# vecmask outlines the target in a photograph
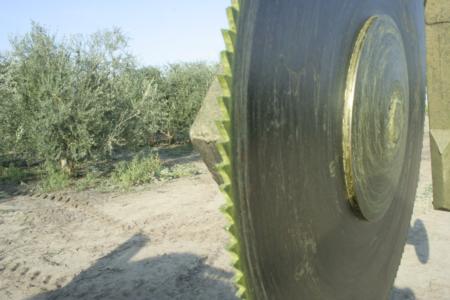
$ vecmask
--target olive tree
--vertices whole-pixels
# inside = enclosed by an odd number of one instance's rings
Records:
[[[9,122],[9,132],[16,132],[16,149],[27,156],[49,161],[61,161],[69,167],[75,162],[88,158],[110,154],[114,147],[125,143],[128,121],[136,117],[131,100],[141,97],[138,86],[134,83],[136,74],[134,58],[127,52],[127,40],[119,30],[98,32],[87,39],[75,37],[69,40],[59,41],[42,26],[33,23],[30,33],[12,40],[12,49],[8,58],[8,76],[12,77],[13,95],[2,96],[2,104],[7,103],[2,116],[3,122],[8,114],[18,115],[16,122]]]
[[[186,142],[191,125],[216,72],[216,66],[204,63],[177,63],[162,68],[150,67],[139,67],[129,51],[127,37],[118,29],[100,31],[89,36],[77,36],[61,39],[36,23],[32,23],[31,32],[11,39],[11,51],[0,56],[0,134],[2,138],[0,153],[6,153],[30,160],[45,161],[52,164],[60,164],[70,172],[77,163],[111,156],[116,150],[124,148],[128,150],[146,145],[159,134],[163,134],[172,142]]]
[[[203,99],[216,73],[217,66],[203,63],[180,63],[169,65],[164,71],[165,81],[161,88],[163,96],[156,105],[158,111],[160,111],[160,116],[158,122],[158,126],[164,134],[166,134],[170,139],[175,140],[184,141],[188,139],[188,133],[190,128],[201,105]]]

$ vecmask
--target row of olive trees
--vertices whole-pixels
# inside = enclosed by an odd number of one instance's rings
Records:
[[[186,140],[189,127],[214,76],[215,66],[199,63],[170,65],[164,68],[138,68],[135,59],[128,50],[127,39],[118,29],[99,32],[87,38],[79,37],[59,40],[40,25],[33,23],[30,33],[11,40],[11,51],[0,57],[0,153],[12,155],[30,160],[61,161],[71,164],[90,159],[96,159],[111,155],[117,149],[139,147],[148,143],[156,136],[163,134],[172,142]]]

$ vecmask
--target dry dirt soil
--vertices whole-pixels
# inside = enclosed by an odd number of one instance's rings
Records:
[[[196,155],[193,156],[202,171],[200,175],[155,185],[130,193],[100,193],[93,191],[78,193],[69,192],[39,195],[16,195],[0,199],[0,299],[173,299],[235,299],[229,258],[224,248],[227,243],[227,235],[223,229],[227,220],[218,212],[223,200],[216,185]],[[410,233],[391,298],[397,300],[403,299],[446,300],[450,298],[450,213],[433,211],[431,205],[432,193],[429,143],[427,133],[424,139],[424,148],[421,175]]]

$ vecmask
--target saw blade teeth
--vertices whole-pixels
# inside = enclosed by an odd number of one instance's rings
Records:
[[[246,299],[246,283],[244,277],[244,276],[241,272],[237,272],[237,274],[233,277],[233,281],[234,281],[237,288],[237,296],[241,299]]]
[[[236,280],[235,278],[235,283],[237,287],[237,291],[236,295],[241,299],[248,299],[247,297],[246,284],[242,276],[242,279]]]
[[[246,286],[245,277],[243,273],[239,271],[237,271],[234,277],[234,281],[237,287],[237,296],[242,299],[246,299]]]
[[[240,281],[241,283],[244,276],[242,272],[238,271],[237,271],[234,277],[235,282],[239,283]]]
[[[231,6],[237,10],[238,11],[239,11],[241,4],[243,0],[231,0]]]
[[[231,185],[231,166],[227,163],[221,163],[217,165],[217,169],[218,173],[222,176],[223,181],[225,185]],[[232,196],[230,195],[229,195],[230,197]]]
[[[234,206],[227,203],[224,203],[220,208],[221,212],[230,220],[226,220],[228,221],[228,223],[225,227],[230,230],[231,226],[234,226]]]
[[[221,59],[223,71],[223,74],[231,78],[232,74],[233,55],[233,53],[228,51],[222,51],[221,54]]]
[[[216,122],[217,128],[221,137],[219,143],[216,143],[216,148],[222,158],[222,162],[216,166],[218,173],[222,179],[223,183],[220,187],[225,199],[225,204],[220,208],[227,219],[228,223],[226,229],[229,233],[230,243],[227,249],[230,255],[236,274],[234,282],[237,289],[236,295],[241,299],[247,299],[246,285],[244,273],[242,267],[240,252],[239,227],[234,200],[232,181],[233,176],[232,165],[232,122],[231,124],[233,103],[232,94],[232,81],[234,61],[234,55],[236,46],[238,27],[239,11],[242,4],[242,0],[232,0],[232,4],[227,10],[227,15],[229,26],[229,30],[222,30],[222,34],[224,39],[226,50],[221,53],[221,58],[222,74],[217,76],[221,87],[222,93],[217,100],[222,113],[221,119]]]
[[[229,182],[226,182],[220,186],[220,190],[224,193],[225,193],[229,196],[233,195],[232,194],[232,190],[231,185]],[[226,175],[223,173],[220,174],[225,177],[222,178],[227,181],[229,181],[230,180],[227,175]]]
[[[223,29],[222,31],[222,35],[225,43],[226,49],[229,52],[234,53],[235,49],[236,33],[230,30]]]
[[[218,172],[225,173],[225,175],[231,178],[231,166],[229,161],[227,161],[228,159],[228,157],[222,157],[222,162],[217,165]]]
[[[236,230],[234,221],[235,215],[234,210],[234,206],[226,205],[226,204],[221,207],[222,214],[223,213],[227,219],[228,223],[228,224],[226,227],[226,229],[232,233],[233,235],[236,234]]]
[[[225,194],[224,193],[225,202],[222,206],[221,209],[223,212],[228,214],[233,215],[234,209],[234,207],[232,199],[229,195]],[[232,221],[227,225],[234,225],[234,220],[230,220]]]
[[[222,119],[222,125],[228,136],[229,137],[231,137],[231,121],[229,118],[228,120],[224,119],[223,121]]]
[[[227,206],[229,207],[224,207],[223,213],[224,212],[225,216],[226,215],[229,220],[227,221],[231,222],[234,222],[234,218],[235,216],[234,211],[234,207],[232,206]],[[231,225],[227,226],[227,230],[231,232],[233,235],[236,234],[235,225],[232,223],[229,224]],[[230,230],[233,229],[233,231]]]
[[[232,102],[230,97],[218,97],[217,100],[219,104],[220,109],[222,114],[222,119],[225,120],[230,120],[231,118],[231,106]]]
[[[239,7],[232,6],[227,8],[227,16],[230,29],[232,31],[237,33],[238,27],[238,23]]]
[[[231,153],[231,143],[227,142],[217,143],[217,149],[222,159],[222,162],[225,163],[231,164],[231,159],[230,161]]]
[[[234,235],[236,235],[237,234],[235,225],[234,223],[230,223],[229,227],[228,225],[226,229],[228,231]],[[233,217],[232,218],[233,220]]]
[[[238,289],[236,293],[237,297],[244,300],[247,299],[246,296],[246,288],[243,286],[238,286]]]
[[[237,263],[235,262],[238,262],[240,258],[238,253],[236,252],[228,251],[231,262],[231,266],[235,269],[236,274],[237,272],[241,272],[240,270],[236,269],[235,264]]]
[[[220,121],[216,121],[216,127],[221,137],[223,142],[229,142],[230,140],[230,135],[231,131],[228,131],[227,128],[228,128],[230,124],[225,124],[228,122],[224,120],[218,120]],[[228,123],[230,123],[229,120]]]
[[[225,205],[223,205],[220,209],[221,211],[225,216],[227,220],[228,224],[228,225],[224,227],[225,229],[226,230],[233,234],[237,233],[236,232],[234,228],[234,224],[231,222],[234,222],[234,218],[232,208],[229,207]],[[231,214],[230,212],[231,210]]]
[[[231,81],[231,76],[226,74],[221,74],[223,75],[218,75],[218,79],[221,87],[222,89],[222,96],[225,97],[231,97],[231,85],[232,79]],[[224,67],[226,67],[225,65]]]
[[[229,244],[227,248],[228,251],[235,253],[239,253],[239,244],[237,240],[235,239],[233,239]]]

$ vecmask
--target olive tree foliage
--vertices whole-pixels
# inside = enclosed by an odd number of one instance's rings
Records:
[[[141,86],[135,83],[136,70],[134,58],[127,52],[127,40],[119,30],[98,32],[87,39],[75,37],[69,40],[59,41],[44,28],[34,23],[30,33],[12,40],[12,49],[3,60],[2,65],[7,65],[2,70],[0,80],[1,122],[6,124],[3,130],[7,131],[9,149],[26,157],[52,161],[66,160],[75,162],[91,157],[100,156],[110,153],[117,146],[127,143],[129,121],[137,117],[140,113],[132,108],[142,100]]]
[[[159,127],[169,138],[177,140],[184,140],[188,139],[189,126],[192,124],[211,83],[217,71],[215,66],[211,66],[207,69],[203,63],[186,63],[184,64],[174,64],[170,65],[164,70],[165,80],[162,87],[164,97],[158,102],[159,106],[158,110],[162,112],[159,119]]]
[[[0,135],[1,139],[0,144],[0,153],[4,153],[13,150],[17,140],[21,138],[21,134],[20,130],[19,121],[20,116],[19,112],[15,110],[15,104],[17,100],[16,86],[12,77],[10,66],[10,63],[5,56],[0,56]]]
[[[7,153],[30,160],[75,163],[110,156],[116,149],[140,147],[148,143],[155,135],[164,134],[173,142],[186,141],[189,128],[192,123],[216,71],[216,67],[204,63],[176,64],[162,68],[148,67],[138,67],[135,59],[129,52],[127,37],[118,29],[101,31],[87,37],[81,36],[59,39],[37,23],[32,23],[31,31],[26,35],[13,38],[11,42],[11,51],[0,56],[0,132],[1,136],[0,153]]]

